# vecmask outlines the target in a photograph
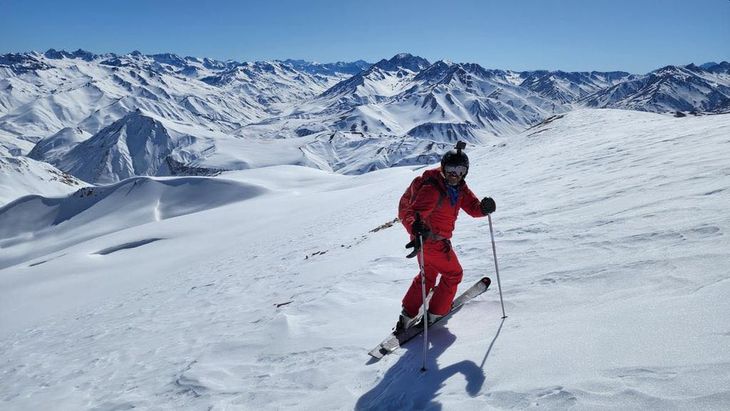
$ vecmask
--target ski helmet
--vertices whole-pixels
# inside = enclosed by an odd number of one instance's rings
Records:
[[[466,167],[468,173],[469,164],[469,160],[467,155],[462,151],[466,146],[466,142],[458,141],[454,149],[453,149],[444,154],[441,161],[441,169],[444,170],[446,166],[462,166]],[[464,173],[464,178],[466,175]]]

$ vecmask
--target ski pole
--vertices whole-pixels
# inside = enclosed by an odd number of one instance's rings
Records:
[[[421,281],[423,308],[423,313],[422,320],[424,325],[423,342],[424,351],[423,358],[423,363],[421,371],[425,373],[426,369],[428,342],[428,318],[427,309],[425,277],[425,264],[423,246],[424,248],[423,237],[420,233],[419,236],[420,249],[419,258],[419,262]]]
[[[500,296],[500,300],[503,314],[503,319],[507,317],[505,313],[501,285],[497,259],[496,248],[495,243],[492,223],[491,214],[488,214],[489,225],[492,245],[494,259],[496,275],[497,275],[498,287]]]

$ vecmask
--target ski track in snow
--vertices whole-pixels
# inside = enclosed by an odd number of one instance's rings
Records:
[[[288,185],[270,186],[264,195],[217,208],[121,230],[0,271],[2,277],[17,269],[26,277],[61,270],[63,276],[107,269],[120,276],[119,264],[148,272],[138,285],[115,292],[102,289],[103,301],[70,303],[0,335],[0,403],[3,409],[130,409],[355,409],[359,410],[448,409],[726,409],[730,403],[730,316],[730,276],[730,221],[724,208],[730,203],[729,116],[677,119],[644,113],[582,110],[493,147],[471,149],[470,187],[478,195],[496,198],[495,231],[507,316],[502,322],[496,280],[489,291],[466,306],[445,324],[432,329],[427,373],[421,373],[422,347],[420,338],[378,362],[368,361],[367,353],[389,330],[399,313],[400,299],[418,267],[404,258],[406,237],[401,226],[369,232],[394,218],[398,198],[416,172],[405,169],[384,170],[354,178],[316,173]],[[465,270],[464,285],[494,271],[487,220],[460,215],[453,242]],[[230,176],[257,186],[276,170],[249,171]],[[12,289],[40,299],[32,289]],[[89,294],[97,286],[88,279]],[[89,255],[111,249],[108,255]]]

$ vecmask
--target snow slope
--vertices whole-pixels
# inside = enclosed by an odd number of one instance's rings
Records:
[[[92,136],[78,128],[64,128],[57,133],[49,137],[43,139],[38,142],[28,154],[28,157],[34,159],[52,164],[57,163],[62,157],[79,144]]]
[[[420,373],[422,349],[419,340],[379,362],[369,361],[366,354],[389,330],[399,313],[400,299],[418,267],[404,258],[406,237],[400,225],[390,226],[400,194],[420,169],[401,167],[351,177],[297,166],[276,166],[226,173],[216,178],[133,179],[100,189],[107,197],[30,198],[37,208],[75,210],[60,224],[13,203],[0,209],[0,218],[11,219],[20,228],[0,234],[0,372],[2,409],[292,409],[428,409],[465,410],[543,408],[552,409],[727,409],[730,402],[730,276],[730,219],[724,209],[730,200],[729,115],[677,119],[655,114],[614,110],[578,110],[549,120],[504,143],[471,150],[470,186],[479,196],[490,195],[498,201],[494,221],[507,317],[503,322],[496,286],[430,333],[429,372]],[[494,272],[487,220],[461,216],[453,242],[465,271],[464,286]],[[172,191],[193,182],[207,188],[201,196]],[[181,211],[156,219],[154,210],[184,202]]]
[[[6,157],[0,156],[0,207],[20,197],[31,194],[42,193],[46,195],[66,195],[88,184],[46,163],[23,157]]]

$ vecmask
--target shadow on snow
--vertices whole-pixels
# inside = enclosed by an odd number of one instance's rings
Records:
[[[485,378],[482,368],[472,361],[465,360],[440,368],[437,360],[456,340],[456,336],[449,331],[445,326],[437,326],[431,331],[429,337],[430,341],[426,365],[427,371],[422,373],[421,368],[423,364],[423,349],[422,338],[414,339],[401,348],[407,350],[391,368],[384,375],[379,384],[359,398],[355,406],[355,410],[397,410],[418,409],[441,410],[442,406],[436,400],[439,394],[439,390],[444,386],[446,381],[457,374],[461,374],[467,381],[465,391],[472,397],[476,396],[482,388]]]

